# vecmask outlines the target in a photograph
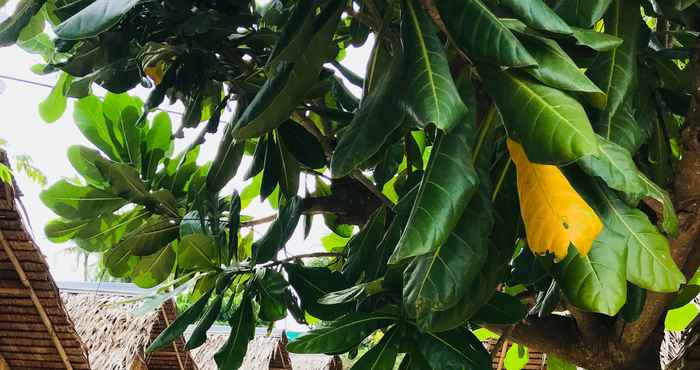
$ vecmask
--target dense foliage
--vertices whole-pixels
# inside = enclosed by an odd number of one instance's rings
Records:
[[[39,110],[49,123],[64,114],[67,97],[77,98],[73,120],[94,147],[72,146],[68,155],[82,182],[58,181],[42,193],[42,199],[60,218],[45,226],[52,241],[72,241],[84,249],[98,254],[109,273],[164,292],[157,300],[188,291],[193,303],[156,341],[151,349],[170,343],[191,324],[197,324],[188,348],[202,345],[207,329],[218,319],[229,320],[232,335],[215,357],[222,370],[239,367],[257,319],[271,323],[290,315],[300,322],[321,319],[325,324],[289,344],[290,351],[304,353],[352,353],[367,336],[380,329],[385,335],[353,365],[358,369],[389,369],[403,352],[402,369],[486,369],[491,359],[472,332],[480,326],[513,325],[530,316],[545,317],[573,308],[633,323],[644,307],[646,292],[677,292],[686,281],[669,253],[669,238],[678,234],[678,221],[667,191],[681,156],[680,133],[694,87],[694,73],[688,62],[698,38],[696,19],[700,11],[693,0],[393,0],[275,0],[264,6],[247,1],[205,0],[21,0],[16,12],[0,25],[0,45],[16,44],[46,60],[32,69],[38,73],[61,73],[58,84]],[[331,257],[327,266],[305,266],[303,256],[277,259],[302,219],[307,233],[312,222],[322,222],[348,242],[318,255]],[[241,213],[257,195],[280,209],[265,234],[254,240]],[[364,44],[374,40],[364,79],[342,66],[347,47]],[[216,130],[225,130],[214,160],[197,165],[199,146]],[[180,128],[174,129],[167,113],[153,112],[167,99],[185,104]],[[184,152],[173,154],[173,142],[194,126],[201,130]],[[221,191],[239,171],[252,185],[229,194]],[[146,103],[124,94],[140,84],[152,88]],[[219,128],[223,109],[235,105],[235,117]],[[111,92],[102,100],[91,93],[95,83]],[[361,100],[349,91],[347,83],[363,88]],[[238,168],[244,155],[253,157],[249,168]],[[56,37],[42,32],[47,21]]]

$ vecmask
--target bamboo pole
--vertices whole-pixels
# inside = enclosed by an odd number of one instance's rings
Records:
[[[179,340],[176,340],[171,343],[175,352],[178,363],[181,370],[185,370],[180,354],[180,353],[177,347],[177,341]],[[160,311],[164,318],[166,324],[166,328],[170,326],[170,322],[164,307],[166,306],[164,305],[160,307]]]

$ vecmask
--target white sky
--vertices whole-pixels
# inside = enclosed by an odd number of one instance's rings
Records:
[[[13,81],[2,76],[7,76],[50,84],[55,84],[58,75],[38,76],[29,71],[32,65],[41,62],[40,58],[29,54],[16,47],[0,48],[0,121],[3,128],[0,132],[0,138],[7,140],[9,156],[23,154],[30,155],[34,163],[47,177],[49,185],[64,177],[72,177],[76,175],[67,158],[66,153],[68,147],[75,144],[90,145],[88,141],[82,136],[72,121],[72,102],[69,101],[67,110],[61,119],[52,124],[44,124],[38,113],[38,105],[51,91],[44,87]],[[38,199],[42,188],[27,178],[21,173],[15,178],[24,195],[22,199],[28,211],[35,239],[46,256],[55,279],[61,281],[83,281],[83,268],[78,265],[76,255],[66,250],[71,247],[71,243],[55,244],[45,238],[43,230],[44,225],[56,216]],[[301,222],[299,228],[288,245],[289,252],[293,254],[322,250],[320,238],[328,233],[321,219],[314,220],[314,228],[308,240],[304,242]],[[364,47],[357,49],[352,48],[348,50],[348,55],[342,63],[363,77],[366,60],[370,57],[371,39]],[[208,136],[208,140],[202,148],[200,156],[200,163],[213,158],[216,150],[217,135]],[[261,218],[274,212],[267,204],[254,204],[242,213]],[[176,141],[176,149],[180,150],[190,142],[194,132],[188,131],[189,137]],[[237,177],[222,194],[234,187],[240,191],[246,185]],[[145,99],[148,90],[138,89],[135,94]],[[249,164],[250,158],[244,158],[241,168],[245,170]],[[179,121],[179,116],[171,115],[174,127]],[[357,94],[359,89],[348,84],[349,88]],[[163,107],[181,112],[181,107]],[[264,227],[260,227],[255,233],[264,232]],[[103,91],[96,89],[97,95],[102,95]],[[218,138],[223,130],[220,128]]]

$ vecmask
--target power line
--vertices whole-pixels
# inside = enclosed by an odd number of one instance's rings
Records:
[[[56,86],[50,84],[29,80],[17,77],[1,74],[0,75],[0,79],[2,79],[31,85],[46,88],[52,89]],[[155,109],[164,112],[181,116],[183,115],[183,113],[171,110],[159,108]],[[102,98],[104,97],[99,97]]]

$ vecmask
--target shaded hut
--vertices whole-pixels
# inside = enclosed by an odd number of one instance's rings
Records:
[[[20,193],[16,186],[0,182],[0,369],[90,369],[85,348],[60,298],[59,292],[50,274],[46,260],[26,227],[27,222],[23,217],[19,200]],[[8,166],[6,153],[0,150],[0,162]]]
[[[240,368],[242,370],[321,370],[342,370],[342,364],[337,356],[313,355],[303,355],[289,354],[286,349],[287,337],[283,331],[274,331],[268,335],[266,328],[257,328],[255,338],[249,343],[246,355]],[[214,360],[214,355],[224,344],[227,340],[231,329],[226,326],[215,325],[207,333],[207,341],[200,347],[191,351],[192,355],[200,370],[217,370],[217,366]],[[188,331],[185,335],[189,335],[192,331]]]
[[[171,344],[155,352],[146,354],[145,349],[178,316],[174,300],[168,300],[158,309],[142,315],[136,315],[135,310],[142,304],[139,300],[126,303],[129,299],[147,294],[148,290],[141,289],[131,284],[119,283],[58,283],[67,313],[73,318],[77,332],[87,347],[90,361],[93,369],[106,370],[196,370],[197,366],[184,347],[184,339],[180,338]]]

